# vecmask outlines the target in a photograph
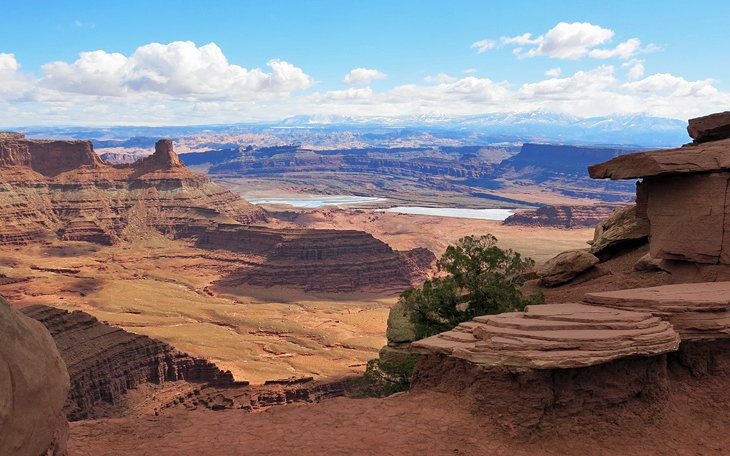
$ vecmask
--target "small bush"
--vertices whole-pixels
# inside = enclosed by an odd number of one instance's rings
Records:
[[[526,298],[519,289],[524,284],[525,274],[534,266],[534,261],[508,249],[504,250],[497,246],[497,240],[492,234],[478,237],[470,236],[459,239],[455,246],[449,246],[437,263],[438,269],[447,275],[424,282],[421,286],[408,289],[401,296],[400,300],[411,313],[411,321],[415,324],[417,340],[426,337],[449,330],[461,323],[481,315],[523,310],[526,305],[541,303],[545,300],[540,293]]]
[[[364,375],[350,383],[351,395],[355,397],[383,397],[408,390],[410,386],[410,381],[415,365],[419,358],[417,355],[411,355],[398,362],[388,361],[381,361],[378,359],[373,359],[368,362]]]

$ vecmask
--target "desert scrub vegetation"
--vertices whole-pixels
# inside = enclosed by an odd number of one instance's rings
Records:
[[[523,310],[527,305],[543,303],[544,297],[539,293],[524,297],[520,289],[526,280],[527,274],[535,264],[533,260],[509,249],[502,249],[497,246],[497,240],[491,233],[483,236],[469,236],[461,238],[453,246],[449,246],[436,264],[441,275],[418,286],[407,289],[400,298],[415,327],[416,339],[420,339],[452,329],[460,323],[481,315]]]
[[[490,234],[482,236],[469,236],[461,238],[453,245],[448,247],[437,263],[439,274],[436,278],[426,281],[419,286],[409,288],[401,294],[398,304],[402,309],[414,331],[416,340],[431,336],[452,329],[460,323],[481,315],[523,310],[527,305],[543,303],[544,298],[540,292],[527,297],[521,293],[521,288],[534,264],[533,260],[509,249],[502,249],[497,246],[497,238]],[[368,364],[359,389],[363,396],[384,396],[408,389],[414,368],[420,356],[404,354],[399,356],[371,360]]]

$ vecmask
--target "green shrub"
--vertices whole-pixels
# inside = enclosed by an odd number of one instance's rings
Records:
[[[534,261],[508,249],[504,250],[497,246],[497,240],[492,234],[482,236],[470,236],[459,239],[455,246],[449,246],[437,263],[438,270],[446,275],[425,281],[421,286],[408,289],[401,295],[400,300],[410,311],[411,321],[415,324],[417,340],[451,329],[460,323],[471,320],[475,316],[522,310],[526,305],[542,303],[544,299],[540,293],[527,297],[523,296],[520,290],[525,281],[525,274],[534,266]]]
[[[350,384],[350,394],[354,397],[383,397],[408,390],[410,386],[410,381],[415,365],[419,359],[419,355],[410,355],[398,361],[382,361],[378,359],[373,359],[368,362],[364,375],[362,377],[355,380]]]

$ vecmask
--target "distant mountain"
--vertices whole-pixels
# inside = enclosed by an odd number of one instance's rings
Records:
[[[615,146],[674,147],[689,141],[685,121],[656,117],[640,114],[584,118],[542,111],[522,113],[500,113],[455,117],[438,114],[394,117],[356,117],[336,115],[303,115],[286,118],[280,121],[218,125],[144,127],[139,126],[95,127],[31,127],[20,129],[29,137],[50,137],[60,139],[95,139],[95,145],[107,147],[126,146],[140,147],[162,137],[181,138],[196,135],[234,135],[257,134],[276,139],[282,144],[300,144],[325,148],[362,147],[416,147],[486,145],[502,142],[517,144],[529,142]],[[277,145],[271,143],[265,144],[240,143],[237,145]]]
[[[459,117],[448,117],[440,115],[397,117],[363,117],[357,118],[342,116],[297,116],[282,120],[282,125],[305,127],[348,126],[362,128],[366,126],[419,129],[427,131],[435,128],[445,130],[468,131],[485,135],[521,138],[530,141],[570,143],[574,144],[625,145],[655,147],[681,145],[689,140],[686,129],[687,122],[675,119],[654,117],[643,114],[620,115],[603,117],[581,118],[564,114],[539,111],[524,113],[499,113]]]

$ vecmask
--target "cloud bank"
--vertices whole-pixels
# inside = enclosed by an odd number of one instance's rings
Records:
[[[647,61],[635,57],[644,50],[638,38],[630,38],[611,46],[615,34],[612,30],[588,23],[559,23],[545,33],[535,36],[529,33],[472,45],[477,51],[492,52],[498,47],[513,47],[515,65],[522,65],[521,60],[542,56],[549,59],[584,60],[584,68],[570,72],[548,65],[539,70],[536,79],[521,83],[487,77],[489,70],[453,69],[425,76],[415,71],[411,82],[393,83],[377,91],[370,84],[388,77],[381,70],[363,67],[353,68],[340,80],[318,82],[298,65],[274,58],[270,59],[264,68],[248,67],[229,62],[223,51],[214,43],[199,45],[189,41],[144,44],[128,55],[101,50],[81,52],[75,61],[53,61],[41,66],[38,74],[26,72],[14,53],[0,53],[0,126],[51,124],[134,124],[138,125],[223,123],[278,119],[299,114],[336,114],[352,116],[390,116],[435,114],[454,116],[502,112],[550,111],[584,117],[639,113],[683,119],[726,108],[730,103],[730,93],[721,91],[713,79],[689,80],[673,73],[649,73]],[[336,89],[340,81],[350,87]],[[489,58],[474,54],[474,59]]]

